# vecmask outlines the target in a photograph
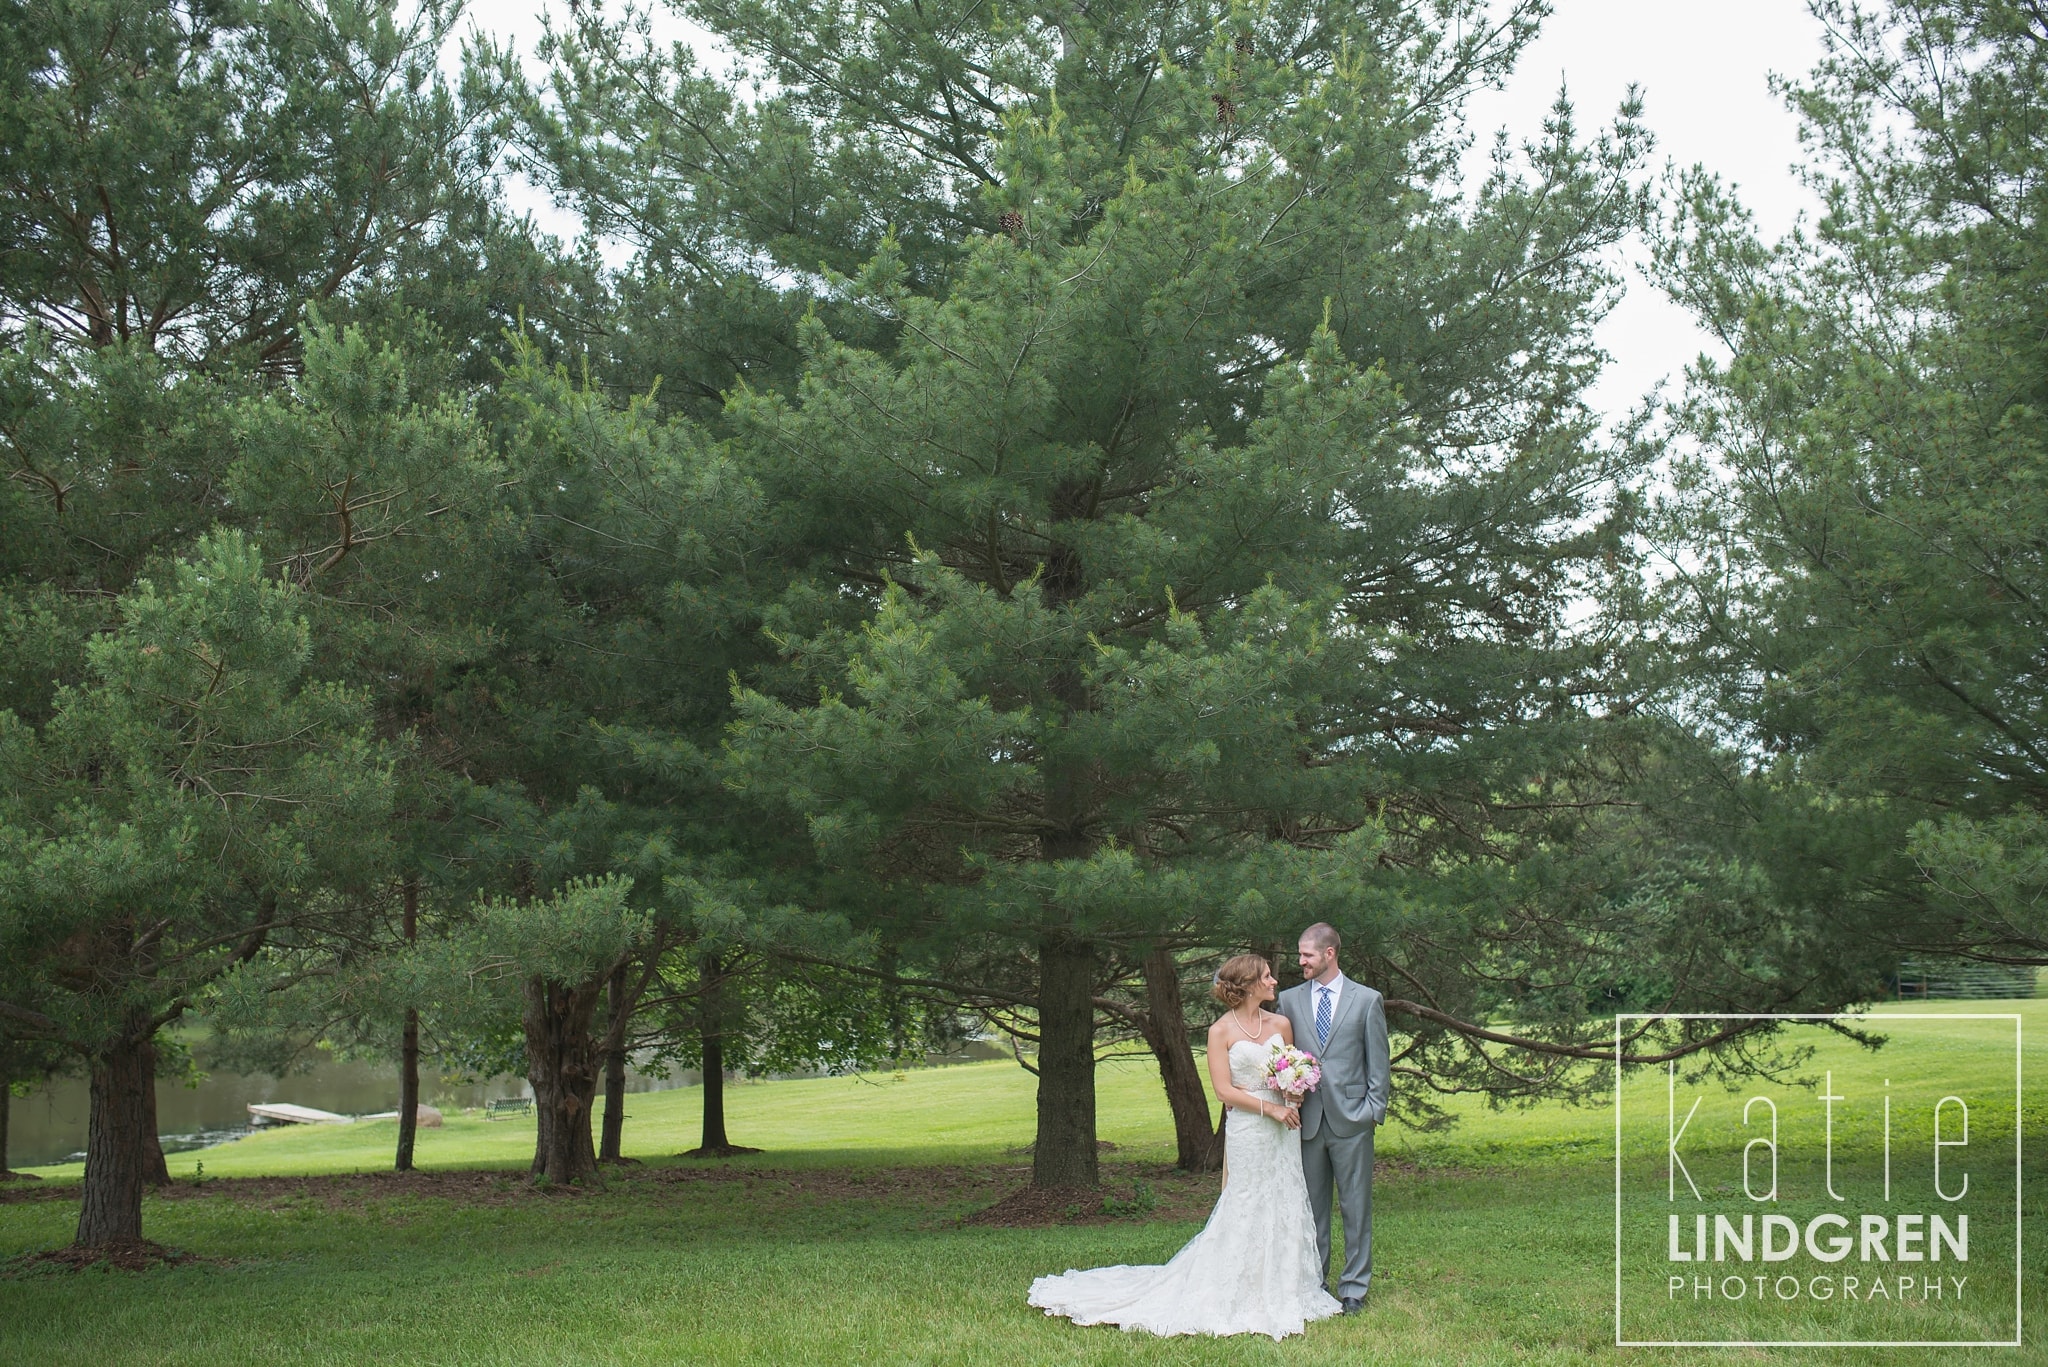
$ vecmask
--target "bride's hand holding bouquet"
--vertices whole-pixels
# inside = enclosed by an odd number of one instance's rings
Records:
[[[1307,1095],[1320,1084],[1321,1068],[1314,1056],[1299,1048],[1276,1041],[1272,1047],[1263,1076],[1270,1087],[1287,1099],[1289,1105],[1298,1109]]]

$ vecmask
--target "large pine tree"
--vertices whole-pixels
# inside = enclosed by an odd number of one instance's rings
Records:
[[[1406,897],[1368,884],[1495,852],[1504,797],[1579,753],[1602,650],[1566,627],[1566,607],[1617,544],[1603,503],[1619,470],[1580,399],[1599,362],[1588,332],[1612,285],[1599,260],[1641,210],[1630,177],[1644,149],[1631,117],[1586,142],[1565,109],[1467,196],[1455,181],[1465,94],[1509,69],[1541,7],[1290,4],[1260,8],[869,6],[776,2],[689,7],[772,82],[773,95],[750,104],[682,59],[590,21],[561,40],[552,129],[584,133],[558,176],[596,220],[630,225],[648,265],[694,298],[734,299],[737,280],[811,300],[809,319],[784,335],[801,364],[735,365],[740,386],[716,420],[765,494],[778,539],[813,570],[773,617],[790,674],[745,700],[735,779],[805,818],[840,899],[902,954],[900,976],[945,985],[1034,1040],[1041,1086],[1035,1182],[1090,1185],[1096,1174],[1092,1080],[1097,999],[1105,984],[1187,944],[1280,943],[1320,915],[1343,923],[1364,955],[1394,950]]]

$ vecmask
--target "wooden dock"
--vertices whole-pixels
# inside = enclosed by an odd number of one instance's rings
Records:
[[[275,1123],[315,1124],[324,1123],[352,1123],[353,1117],[345,1115],[287,1103],[251,1103],[246,1108],[250,1115],[258,1120]]]

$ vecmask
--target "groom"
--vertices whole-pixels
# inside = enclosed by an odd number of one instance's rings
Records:
[[[1375,1129],[1386,1117],[1391,1081],[1388,1039],[1381,992],[1346,978],[1338,968],[1339,933],[1331,926],[1320,922],[1302,933],[1297,949],[1304,982],[1279,994],[1277,1007],[1292,1023],[1295,1044],[1318,1057],[1323,1078],[1301,1107],[1302,1159],[1325,1276],[1330,1262],[1332,1187],[1343,1210],[1346,1248],[1338,1291],[1346,1315],[1363,1309],[1371,1279],[1371,1191]]]

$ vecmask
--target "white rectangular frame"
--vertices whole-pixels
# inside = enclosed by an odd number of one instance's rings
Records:
[[[1613,1105],[1615,1124],[1614,1326],[1615,1347],[2021,1347],[2023,1338],[2023,1017],[2017,1013],[1964,1013],[1839,1012],[1831,1013],[1619,1013],[1614,1018],[1615,1095]],[[2011,1021],[2015,1032],[2015,1101],[2014,1124],[2015,1209],[2015,1337],[2008,1340],[1628,1340],[1622,1337],[1622,1197],[1621,1052],[1622,1022],[1633,1020],[1777,1020],[1800,1021],[2000,1020]]]

